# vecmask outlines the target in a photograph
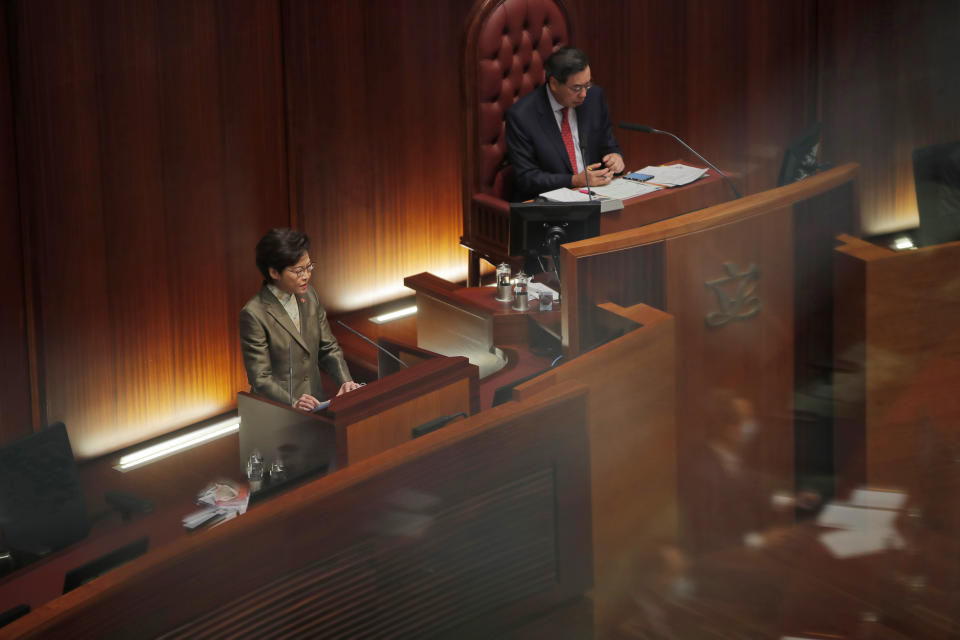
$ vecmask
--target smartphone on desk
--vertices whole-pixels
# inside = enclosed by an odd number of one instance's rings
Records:
[[[624,178],[627,179],[640,182],[645,182],[649,180],[654,177],[654,175],[637,172],[633,172],[625,175]]]

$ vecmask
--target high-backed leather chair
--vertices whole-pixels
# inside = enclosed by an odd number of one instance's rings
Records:
[[[463,175],[463,209],[464,223],[461,244],[470,250],[468,269],[468,285],[479,285],[480,257],[494,264],[508,260],[509,206],[513,173],[507,159],[504,129],[505,114],[516,100],[544,83],[543,63],[553,51],[571,42],[568,11],[560,0],[478,0],[469,15],[466,28],[461,97],[466,122]]]

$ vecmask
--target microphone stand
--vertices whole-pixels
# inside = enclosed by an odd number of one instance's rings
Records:
[[[726,174],[673,133],[657,129],[644,125],[640,125],[624,122],[619,122],[618,126],[625,129],[648,133],[668,135],[674,139],[712,169],[718,173],[729,185],[738,199],[743,197],[731,179]]]

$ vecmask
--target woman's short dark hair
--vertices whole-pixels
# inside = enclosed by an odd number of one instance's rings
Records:
[[[589,64],[586,54],[582,50],[572,47],[560,47],[545,61],[544,66],[547,80],[552,77],[556,78],[561,84],[565,84],[569,76],[584,70]]]
[[[268,270],[272,268],[279,272],[297,263],[305,252],[309,251],[310,243],[308,236],[302,232],[287,228],[274,228],[269,231],[261,238],[256,247],[256,263],[266,282],[273,281]]]

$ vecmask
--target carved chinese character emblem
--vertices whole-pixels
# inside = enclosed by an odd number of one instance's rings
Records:
[[[728,262],[723,265],[727,276],[704,282],[708,287],[712,288],[717,297],[719,310],[708,312],[705,318],[706,324],[711,327],[720,327],[734,320],[745,320],[757,315],[763,305],[755,293],[760,275],[760,269],[756,264],[752,264],[745,270],[739,273],[736,263]]]

